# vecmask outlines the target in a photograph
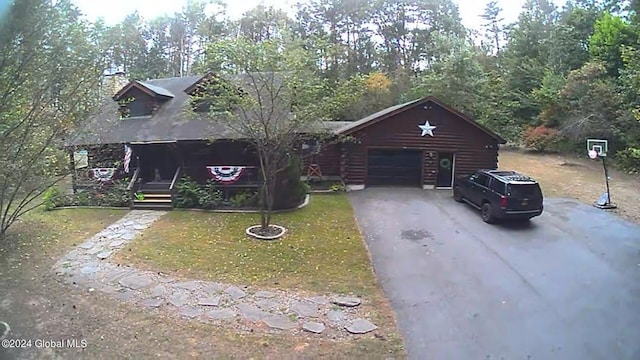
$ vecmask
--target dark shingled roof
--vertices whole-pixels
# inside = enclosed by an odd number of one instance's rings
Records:
[[[192,140],[227,139],[237,138],[236,133],[216,122],[190,112],[187,108],[189,104],[189,95],[184,91],[203,77],[201,76],[189,76],[150,80],[138,83],[161,95],[169,97],[153,115],[148,116],[132,117],[120,119],[118,111],[118,103],[111,98],[107,99],[95,116],[91,117],[83,127],[68,141],[67,145],[82,145],[120,143],[139,143],[168,142]],[[346,124],[343,122],[325,122],[320,125],[321,128],[332,131]]]
[[[359,120],[351,122],[346,122],[346,124],[338,129],[337,130],[338,133],[342,133],[347,132],[352,129],[359,127],[393,112],[413,104],[421,100],[422,99],[418,99],[412,101],[397,105],[395,105],[377,112]]]

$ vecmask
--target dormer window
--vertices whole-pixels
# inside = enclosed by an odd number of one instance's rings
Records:
[[[173,98],[174,94],[163,88],[146,82],[138,81],[133,81],[118,92],[113,98],[120,105],[119,110],[121,118],[130,118],[150,116],[165,102]]]

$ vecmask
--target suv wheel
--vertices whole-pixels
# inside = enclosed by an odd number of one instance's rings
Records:
[[[487,202],[486,202],[482,205],[481,210],[481,216],[483,221],[487,223],[494,223],[495,219],[493,215],[491,204]]]
[[[463,202],[463,198],[460,192],[459,187],[455,187],[453,191],[453,199],[457,202]]]

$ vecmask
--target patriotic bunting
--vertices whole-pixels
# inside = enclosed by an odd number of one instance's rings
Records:
[[[211,176],[214,180],[224,184],[232,184],[238,181],[241,176],[244,172],[247,166],[207,166],[208,171]]]
[[[95,168],[90,170],[94,178],[97,180],[105,182],[106,181],[110,181],[113,177],[115,173],[116,168]]]

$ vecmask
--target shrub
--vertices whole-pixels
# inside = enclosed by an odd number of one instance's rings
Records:
[[[102,195],[97,193],[94,189],[85,189],[77,192],[73,197],[70,205],[77,206],[95,206],[100,205]]]
[[[523,134],[522,140],[524,145],[537,151],[543,152],[554,149],[559,141],[560,137],[557,130],[547,127],[543,125],[539,125],[541,126],[527,128]]]
[[[199,206],[203,191],[200,185],[187,176],[183,176],[180,180],[176,185],[176,193],[174,197],[175,206],[179,208],[194,208]]]
[[[293,156],[284,170],[278,177],[276,185],[273,209],[285,209],[294,207],[300,204],[309,191],[309,185],[300,179],[300,173],[299,158]]]
[[[243,191],[237,193],[232,196],[229,200],[232,206],[237,207],[254,206],[257,202],[257,193],[249,191]]]
[[[209,179],[205,185],[200,189],[198,203],[201,208],[208,209],[212,209],[217,207],[222,204],[223,200],[223,195],[221,191],[216,188],[216,183]]]
[[[623,150],[616,152],[615,157],[616,163],[618,167],[625,171],[629,173],[640,173],[640,148],[629,147]]]
[[[128,183],[127,179],[123,179],[119,180],[116,180],[107,188],[102,197],[100,205],[103,206],[124,207],[129,206],[132,199],[130,192],[127,188],[128,187]]]
[[[68,205],[68,200],[66,196],[60,192],[56,186],[52,186],[44,193],[43,198],[43,203],[45,210],[52,210],[56,208],[56,207],[60,207]]]

